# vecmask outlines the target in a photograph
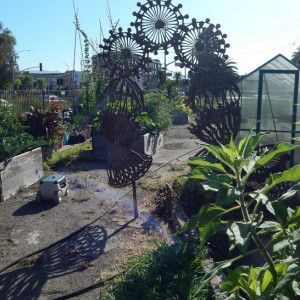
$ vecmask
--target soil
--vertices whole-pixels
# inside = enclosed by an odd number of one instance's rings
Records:
[[[82,162],[75,165],[49,171],[45,175],[53,173],[65,174],[70,185],[69,194],[63,197],[62,202],[56,205],[50,201],[39,204],[35,202],[38,183],[22,190],[0,205],[0,300],[15,299],[67,299],[63,296],[75,292],[107,279],[123,270],[130,259],[149,250],[153,245],[152,240],[165,241],[169,243],[174,242],[174,237],[163,223],[153,216],[155,190],[145,189],[146,183],[159,184],[170,182],[178,174],[186,171],[183,167],[180,172],[169,166],[182,163],[198,151],[199,147],[187,129],[187,125],[172,127],[164,137],[164,147],[153,158],[152,166],[144,178],[137,183],[137,199],[139,210],[139,217],[134,219],[134,212],[131,187],[116,189],[108,186],[105,161],[96,161]],[[73,298],[78,299],[101,299],[103,294],[103,288],[99,287]],[[86,153],[92,157],[91,149]]]

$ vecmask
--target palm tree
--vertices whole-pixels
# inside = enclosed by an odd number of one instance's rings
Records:
[[[195,72],[190,72],[189,104],[193,110],[198,105],[203,106],[212,105],[215,101],[224,100],[226,99],[221,96],[225,95],[224,92],[229,90],[236,91],[236,82],[239,78],[239,75],[237,71],[236,63],[231,60],[223,60],[221,64],[207,70],[202,70]],[[202,99],[205,103],[196,103],[197,99]]]
[[[295,50],[297,51],[293,52],[292,57],[292,61],[296,64],[300,66],[300,46]]]
[[[181,78],[182,80],[182,74],[179,70],[178,72],[175,72],[173,78],[175,79],[176,83],[177,85],[179,81]]]

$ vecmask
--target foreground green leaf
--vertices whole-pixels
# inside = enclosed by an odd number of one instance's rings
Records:
[[[215,234],[219,228],[221,223],[220,221],[221,217],[226,211],[222,208],[218,206],[208,204],[204,205],[203,205],[198,214],[195,215],[191,217],[191,218],[184,226],[179,232],[184,232],[191,229],[196,228],[199,230],[200,240],[203,243],[209,238]]]

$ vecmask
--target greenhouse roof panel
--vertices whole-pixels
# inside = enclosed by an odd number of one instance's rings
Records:
[[[277,71],[284,70],[288,70],[292,71],[299,70],[299,67],[290,60],[281,54],[279,54],[276,56],[247,75],[242,77],[238,82],[245,80],[243,79],[257,80],[258,80],[260,70],[279,70]]]

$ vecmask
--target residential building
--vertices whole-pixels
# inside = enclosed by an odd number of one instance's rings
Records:
[[[63,87],[69,89],[77,89],[81,88],[81,71],[67,71],[63,73],[59,72],[45,71],[35,71],[31,72],[25,72],[21,73],[18,77],[21,79],[26,75],[31,75],[35,81],[38,78],[42,78],[46,79],[47,89],[51,90],[55,90],[59,87]]]

